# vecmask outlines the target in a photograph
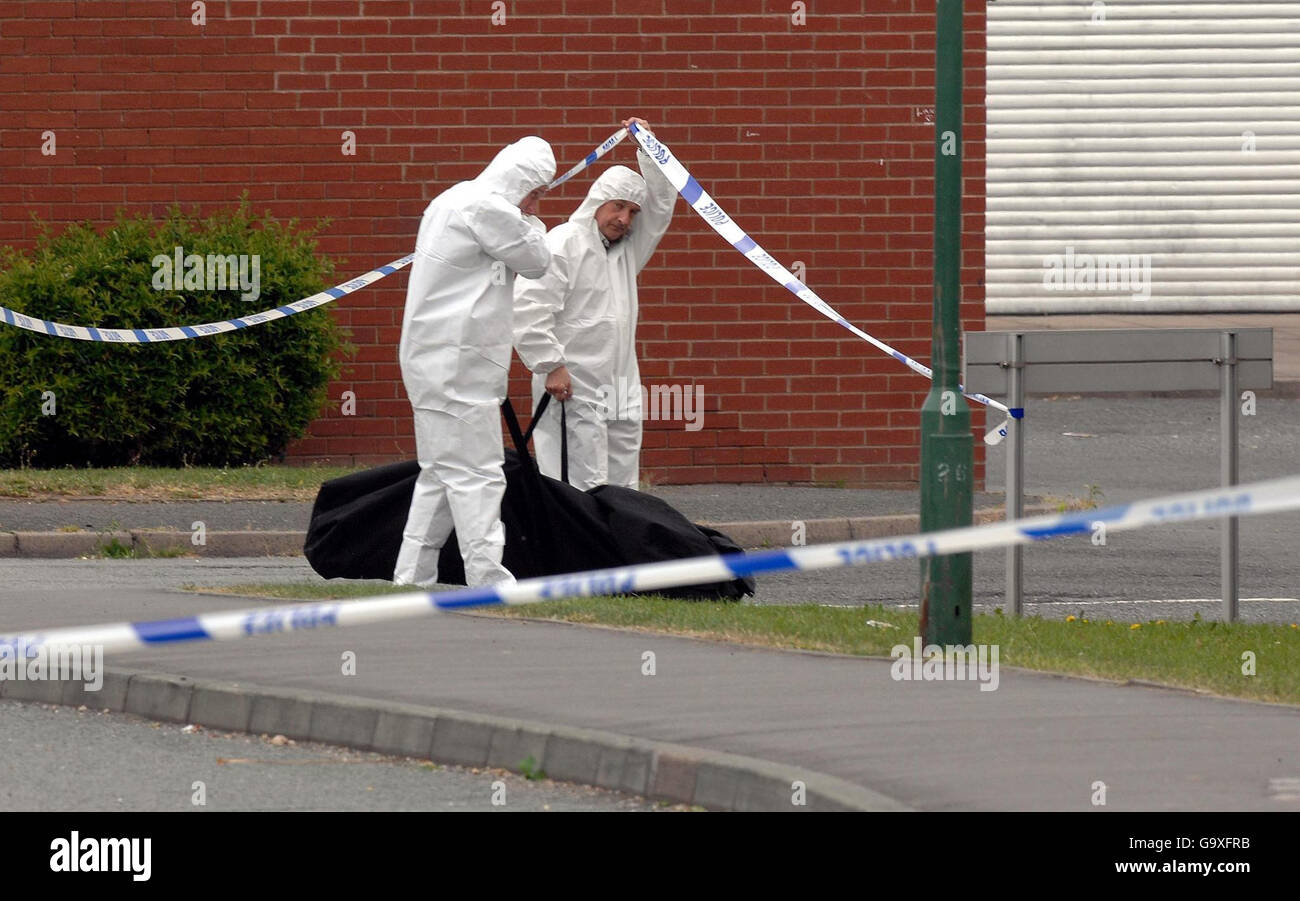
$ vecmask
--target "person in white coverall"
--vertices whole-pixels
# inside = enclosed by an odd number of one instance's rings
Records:
[[[557,171],[552,148],[543,139],[529,136],[503,148],[476,179],[456,184],[435,198],[423,213],[409,280],[399,353],[404,384],[413,408],[417,452],[420,468],[392,581],[422,587],[437,582],[439,553],[454,526],[469,587],[513,581],[513,576],[501,565],[505,537],[499,511],[505,488],[499,407],[506,395],[512,333],[513,285],[516,274],[535,279],[546,272],[551,260],[543,223],[536,217],[537,203]]]
[[[603,484],[638,487],[642,424],[641,386],[635,345],[638,305],[636,278],[655,251],[670,222],[676,196],[675,188],[638,148],[640,175],[625,166],[613,166],[601,174],[569,221],[553,228],[546,236],[553,264],[542,278],[515,285],[515,349],[532,376],[534,406],[546,391],[565,404],[569,483],[585,490]],[[534,433],[539,469],[549,477],[561,478],[561,420],[559,404],[549,405]],[[623,122],[625,127],[632,122],[649,132],[644,120],[633,118]]]

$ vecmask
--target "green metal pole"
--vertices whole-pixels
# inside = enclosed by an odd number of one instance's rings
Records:
[[[926,532],[972,524],[973,445],[970,410],[960,391],[960,277],[961,261],[963,12],[960,0],[937,0],[936,64],[935,161],[934,300],[931,361],[935,376],[921,413],[921,529]],[[971,640],[972,555],[968,553],[921,560],[921,638],[926,645],[969,644]]]

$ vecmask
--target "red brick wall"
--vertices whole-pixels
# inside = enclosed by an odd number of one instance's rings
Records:
[[[195,26],[186,2],[0,2],[0,242],[24,246],[33,238],[32,212],[47,221],[109,220],[117,206],[160,213],[170,204],[229,205],[247,190],[257,206],[283,217],[331,218],[320,249],[341,259],[341,278],[409,253],[422,209],[441,189],[478,173],[499,147],[530,132],[552,142],[563,171],[616,129],[621,117],[640,114],[741,226],[788,267],[801,260],[807,283],[849,320],[923,362],[930,358],[934,0],[807,0],[804,24],[789,0],[423,0],[207,0],[205,27]],[[916,480],[919,412],[929,383],[817,314],[753,268],[679,201],[675,223],[642,278],[639,337],[644,384],[703,384],[704,429],[692,432],[673,422],[647,423],[643,468],[657,482],[815,481],[883,484]],[[356,416],[343,416],[336,401],[288,453],[295,460],[385,461],[413,454],[410,419],[396,360],[405,273],[334,305],[360,351],[330,395],[356,392]],[[964,322],[982,328],[984,175],[984,4],[972,3],[967,13]],[[552,226],[567,218],[591,180],[582,176],[542,201],[542,217]],[[517,361],[511,391],[526,407],[527,383]],[[44,130],[57,133],[58,156],[39,153]],[[356,132],[356,156],[341,154],[343,130]],[[606,158],[634,166],[630,141]]]

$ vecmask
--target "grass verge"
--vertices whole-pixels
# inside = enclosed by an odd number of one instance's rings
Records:
[[[359,467],[326,467],[252,466],[225,468],[201,467],[179,468],[128,467],[89,469],[22,469],[0,470],[0,497],[25,498],[86,498],[102,500],[147,501],[187,500],[257,500],[312,501],[323,481],[358,471]]]
[[[1066,620],[978,615],[974,621],[974,643],[999,646],[999,664],[1051,672],[1119,680],[1137,680],[1249,699],[1300,704],[1300,625],[1250,624],[1195,620],[1189,622],[1089,620],[1071,617]],[[696,603],[659,598],[610,598],[606,597],[542,603],[513,608],[483,608],[483,612],[508,617],[543,619],[664,633],[765,647],[822,651],[865,656],[889,656],[893,645],[910,645],[919,625],[917,613],[876,606],[859,608]],[[190,589],[278,599],[343,599],[409,591],[384,582],[353,582],[336,585],[324,583],[251,583],[214,588],[186,585]],[[1243,674],[1245,653],[1253,654],[1255,676]]]

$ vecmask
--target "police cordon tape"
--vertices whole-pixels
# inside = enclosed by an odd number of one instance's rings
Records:
[[[761,247],[717,204],[663,143],[633,123],[629,130],[645,152],[684,199],[706,223],[736,250],[767,275],[820,313],[928,379],[934,379],[932,370],[850,323]],[[1023,417],[1023,408],[1012,409],[982,394],[965,392],[959,384],[958,388],[966,397],[1007,414],[1008,420],[985,436],[986,444],[998,444],[1005,436],[1009,419]]]
[[[1257,515],[1300,508],[1300,475],[1229,488],[1191,492],[1078,513],[1053,515],[893,538],[844,542],[653,563],[524,580],[510,585],[439,592],[414,592],[347,601],[304,603],[221,612],[174,619],[62,628],[0,636],[0,646],[21,657],[44,647],[101,646],[106,654],[177,642],[230,640],[251,636],[360,625],[483,606],[512,606],[571,598],[644,592],[679,586],[714,583],[764,573],[842,568],[893,560],[914,559],[1005,547],[1098,530],[1125,531],[1158,524],[1231,516]]]
[[[409,265],[413,259],[413,253],[341,284],[295,302],[247,316],[223,321],[187,326],[142,329],[138,328],[124,329],[104,328],[70,325],[27,316],[0,305],[0,318],[9,325],[52,336],[87,341],[129,344],[144,344],[184,340],[229,332],[294,315],[332,302],[371,284]]]
[[[548,191],[556,188],[587,168],[601,158],[611,149],[625,139],[628,135],[627,129],[621,129],[616,132],[563,175],[553,181],[548,187]]]

